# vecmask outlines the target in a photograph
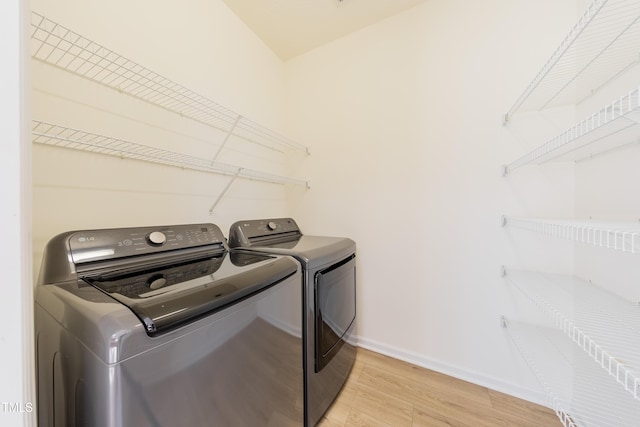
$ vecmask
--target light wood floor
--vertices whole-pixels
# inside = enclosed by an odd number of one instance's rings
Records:
[[[467,426],[471,427],[490,426],[554,427],[562,425],[554,413],[549,409],[479,386],[359,348],[352,373],[337,399],[319,423],[318,427],[357,426],[388,426],[392,427],[413,426]]]

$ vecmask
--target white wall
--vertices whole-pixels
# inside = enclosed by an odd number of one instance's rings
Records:
[[[0,69],[0,109],[3,117],[0,124],[3,139],[0,145],[0,201],[0,221],[2,225],[2,244],[0,248],[0,267],[3,272],[2,297],[0,303],[0,322],[3,326],[0,332],[0,362],[1,366],[0,397],[0,424],[4,426],[24,426],[33,425],[34,394],[33,357],[31,260],[30,223],[30,157],[29,108],[26,93],[28,89],[28,63],[22,49],[26,41],[29,1],[7,0],[0,3],[0,51],[3,56],[3,65]]]
[[[32,10],[180,84],[272,129],[281,130],[284,122],[284,64],[221,1],[199,0],[158,2],[150,0],[131,1],[65,0],[57,1],[33,0]],[[208,210],[229,181],[228,177],[57,148],[35,145],[33,155],[34,213],[33,226],[35,271],[38,271],[44,245],[53,235],[67,230],[196,222],[214,222],[226,232],[231,223],[240,218],[256,216],[281,216],[286,214],[285,194],[283,186],[238,179],[210,217]],[[33,115],[34,119],[204,158],[212,158],[225,135],[216,130],[38,61],[33,61]],[[283,175],[284,163],[281,154],[237,139],[231,139],[217,161]]]
[[[486,0],[430,0],[417,7],[292,60],[286,64],[287,122],[291,137],[306,138],[313,154],[300,166],[312,181],[312,190],[291,202],[291,211],[307,233],[351,236],[358,242],[358,320],[361,345],[432,368],[535,400],[533,381],[508,343],[499,325],[500,314],[514,314],[519,308],[499,273],[500,265],[568,272],[573,269],[572,244],[551,244],[537,237],[500,228],[501,214],[572,217],[574,206],[573,167],[552,165],[520,172],[505,179],[500,176],[500,167],[567,127],[566,119],[573,119],[573,110],[560,113],[561,120],[545,114],[523,114],[518,122],[502,127],[501,118],[574,24],[577,14],[575,1]]]

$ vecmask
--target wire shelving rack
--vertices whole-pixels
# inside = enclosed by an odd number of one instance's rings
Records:
[[[547,328],[525,324],[502,318],[507,334],[539,382],[551,405],[565,427],[588,426],[640,426],[640,312],[637,306],[584,280],[571,276],[513,270],[504,268],[503,272],[507,281],[515,287],[547,317],[553,327]],[[590,0],[585,12],[503,117],[504,125],[519,111],[536,111],[555,106],[568,105],[577,106],[624,74],[640,64],[640,0]],[[568,129],[512,162],[502,166],[503,176],[525,165],[568,160],[579,161],[627,144],[640,142],[637,125],[640,121],[640,88],[635,88]],[[640,222],[522,218],[502,216],[502,225],[532,231],[542,235],[632,254],[640,253]]]
[[[640,400],[640,311],[636,305],[620,297],[577,277],[556,274],[505,269],[506,280],[521,292],[552,321],[553,325],[567,336],[636,400]]]
[[[277,184],[285,184],[302,185],[309,189],[309,181],[281,176],[200,158],[176,152],[85,131],[34,120],[32,124],[32,139],[33,143],[78,150],[130,159],[143,161],[186,169],[231,176],[231,180],[208,211],[212,213],[218,203],[236,178],[242,178]]]
[[[222,145],[226,143],[231,134],[263,146],[281,151],[301,151],[309,153],[308,148],[233,111],[200,94],[177,83],[107,48],[36,12],[31,13],[31,54],[34,59],[49,64],[152,104],[227,133]]]
[[[504,120],[508,121],[519,110],[538,110],[554,105],[577,104],[640,61],[640,0],[592,0],[582,16],[505,115]]]
[[[585,352],[575,347],[559,330],[519,322],[503,317],[503,324],[510,340],[524,359],[541,386],[550,404],[565,427],[640,426],[640,406],[634,398],[616,383],[614,379],[592,361]]]
[[[635,126],[640,122],[640,88],[635,88],[627,94],[621,97],[530,152],[514,161],[504,166],[502,170],[503,176],[522,166],[530,164],[539,164],[549,161],[570,158],[574,160],[579,160],[594,154],[594,151],[606,151],[622,144],[633,142],[638,139],[638,130]]]
[[[502,216],[502,225],[514,227],[536,232],[543,235],[577,242],[627,253],[640,253],[640,223],[630,222],[583,220],[566,220],[508,217]]]

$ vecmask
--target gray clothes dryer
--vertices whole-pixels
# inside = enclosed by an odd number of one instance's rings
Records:
[[[354,363],[356,350],[356,272],[355,263],[356,243],[348,238],[303,235],[295,221],[290,218],[270,219],[238,221],[232,225],[229,234],[229,246],[237,249],[241,248],[252,253],[287,255],[296,259],[302,267],[304,365],[305,381],[305,425],[314,427],[335,399],[345,382]]]
[[[64,233],[53,238],[47,245],[35,298],[38,417],[39,427],[58,426],[124,427],[137,426],[299,426],[303,424],[303,380],[300,266],[288,257],[266,256],[230,251],[219,228],[212,224],[79,231]]]

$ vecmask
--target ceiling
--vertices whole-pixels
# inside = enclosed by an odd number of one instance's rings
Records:
[[[283,60],[287,60],[336,39],[412,7],[426,0],[258,0],[223,0],[234,13],[254,32]]]

